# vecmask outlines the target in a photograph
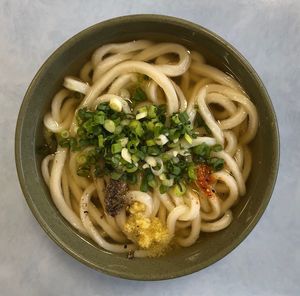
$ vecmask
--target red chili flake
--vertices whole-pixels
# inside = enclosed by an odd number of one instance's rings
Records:
[[[197,169],[197,179],[196,183],[201,190],[203,191],[206,196],[210,197],[212,196],[214,191],[212,187],[212,183],[214,182],[214,178],[212,176],[212,172],[209,166],[205,165],[206,164],[201,164]]]

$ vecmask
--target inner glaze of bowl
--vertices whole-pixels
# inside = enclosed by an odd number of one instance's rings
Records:
[[[87,29],[70,39],[56,51],[45,63],[35,77],[26,94],[19,116],[16,134],[16,157],[17,167],[22,188],[32,212],[49,236],[70,254],[82,262],[94,268],[116,276],[133,279],[150,280],[173,278],[194,272],[203,268],[220,259],[237,246],[247,235],[256,224],[263,212],[270,198],[277,173],[278,159],[278,135],[275,115],[267,94],[258,77],[243,57],[223,40],[205,29],[194,24],[173,18],[161,16],[142,15],[119,18],[101,23]],[[180,43],[203,54],[209,63],[234,76],[240,83],[256,105],[260,122],[257,136],[252,144],[253,160],[252,172],[247,183],[247,193],[233,210],[234,220],[228,228],[219,232],[210,234],[202,233],[197,243],[190,247],[175,250],[164,257],[128,260],[124,254],[112,254],[102,249],[89,239],[83,236],[73,229],[57,210],[52,201],[48,190],[42,178],[40,167],[41,157],[36,151],[43,142],[42,127],[43,116],[50,107],[51,100],[56,92],[61,88],[64,76],[72,74],[76,75],[84,63],[95,49],[106,43],[129,41],[138,39],[149,39],[159,41]]]

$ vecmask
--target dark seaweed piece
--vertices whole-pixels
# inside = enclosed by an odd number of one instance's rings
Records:
[[[113,217],[117,215],[120,211],[127,203],[126,192],[127,194],[128,188],[129,190],[128,185],[124,182],[119,180],[115,180],[111,179],[108,184],[106,188],[105,197],[105,209],[108,214]]]

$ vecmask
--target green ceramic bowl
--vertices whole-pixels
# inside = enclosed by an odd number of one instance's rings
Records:
[[[155,15],[135,15],[117,18],[99,23],[79,33],[67,41],[51,55],[37,73],[28,89],[21,107],[16,128],[15,153],[17,169],[21,186],[27,202],[32,212],[42,227],[51,238],[68,253],[83,263],[97,270],[116,276],[129,279],[144,280],[157,280],[174,278],[192,273],[208,266],[220,259],[230,252],[245,239],[261,217],[269,201],[277,175],[279,156],[279,139],[275,113],[268,95],[259,77],[241,54],[228,43],[215,34],[200,26],[177,18]],[[208,234],[202,233],[197,243],[191,247],[177,250],[164,257],[151,259],[139,259],[129,260],[123,255],[113,254],[98,247],[89,239],[74,230],[60,214],[52,202],[46,186],[42,178],[40,167],[41,160],[36,148],[43,143],[42,128],[42,120],[45,113],[49,108],[52,97],[62,85],[63,77],[69,74],[76,74],[83,64],[95,49],[106,43],[127,41],[141,38],[177,42],[203,53],[206,57],[209,63],[233,75],[241,84],[252,99],[257,108],[260,122],[257,136],[252,144],[253,154],[253,167],[251,175],[247,183],[247,193],[233,211],[234,219],[229,228],[216,233]]]

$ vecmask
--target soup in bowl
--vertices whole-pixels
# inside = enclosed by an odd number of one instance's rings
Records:
[[[275,115],[266,91],[254,71],[240,54],[219,37],[203,28],[185,21],[163,16],[139,15],[110,20],[89,28],[70,39],[49,58],[35,77],[25,97],[19,116],[16,135],[16,159],[20,181],[28,203],[37,219],[49,235],[71,255],[90,266],[102,271],[125,278],[150,280],[171,278],[190,273],[205,267],[221,258],[241,242],[258,221],[268,203],[276,177],[278,161],[278,135]]]

